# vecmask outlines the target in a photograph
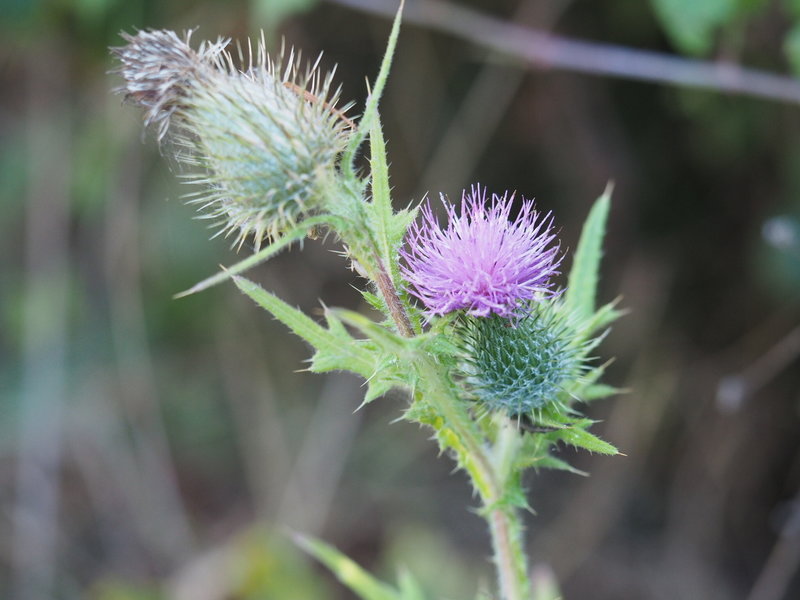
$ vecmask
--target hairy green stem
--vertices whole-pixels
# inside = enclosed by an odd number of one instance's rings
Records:
[[[518,513],[514,512],[508,512],[502,509],[494,509],[486,517],[489,523],[494,553],[494,560],[497,570],[501,597],[505,600],[527,600],[530,596],[527,574],[527,561],[522,542],[521,527]]]
[[[376,279],[376,284],[384,298],[391,316],[397,327],[400,334],[406,337],[413,337],[414,334],[411,323],[391,277],[382,261],[378,258],[376,253],[377,270]]]
[[[502,600],[529,600],[529,584],[527,576],[527,561],[522,540],[522,528],[518,512],[504,502],[504,483],[507,479],[502,472],[504,466],[493,461],[490,451],[461,399],[455,395],[440,366],[436,365],[427,357],[420,357],[417,362],[420,378],[420,386],[426,401],[431,404],[441,418],[441,423],[434,426],[446,445],[455,452],[459,465],[466,470],[480,496],[484,509],[481,513],[489,524],[500,591]]]

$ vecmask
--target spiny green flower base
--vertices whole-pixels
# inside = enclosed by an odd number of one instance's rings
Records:
[[[525,314],[517,317],[505,318],[496,315],[486,318],[464,317],[461,335],[466,353],[462,367],[465,388],[474,399],[477,411],[488,414],[503,412],[510,417],[526,417],[549,404],[559,402],[566,383],[576,378],[581,373],[580,349],[571,344],[576,334],[568,325],[565,318],[558,313],[553,300],[545,300],[531,304],[523,309]]]

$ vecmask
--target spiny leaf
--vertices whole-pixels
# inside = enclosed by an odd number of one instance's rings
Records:
[[[544,468],[547,469],[567,471],[574,474],[584,476],[588,476],[588,473],[574,467],[565,461],[548,454],[548,455],[541,457],[535,462],[529,465],[530,466],[536,469],[540,469]]]
[[[589,386],[581,392],[580,400],[586,402],[606,398],[620,393],[621,392],[620,388],[605,384],[598,383]]]
[[[591,434],[586,430],[595,422],[591,419],[576,417],[574,413],[569,414],[556,410],[543,410],[541,414],[537,415],[537,423],[555,430],[552,432],[544,434],[548,439],[555,441],[562,441],[573,446],[583,448],[590,451],[608,455],[614,455],[619,454],[618,450],[612,445]]]
[[[324,328],[297,309],[292,307],[279,298],[248,279],[236,276],[233,280],[240,290],[317,350],[314,359],[317,369],[324,370],[340,369],[352,371],[366,378],[373,374],[374,362],[371,353],[360,347],[357,341],[352,338],[341,324],[329,318],[329,329]]]
[[[325,307],[325,316],[327,325],[328,343],[325,347],[316,347],[316,351],[310,360],[309,372],[320,373],[339,370],[353,370],[351,364],[354,352],[361,357],[364,368],[369,361],[371,367],[374,371],[374,354],[367,348],[363,347],[362,341],[354,339],[347,331],[344,326],[331,310]],[[361,371],[357,372],[363,376],[368,377]],[[322,326],[322,331],[327,331]]]
[[[390,228],[388,234],[390,241],[394,244],[398,246],[402,243],[409,226],[417,217],[419,210],[419,205],[412,208],[406,208],[399,210],[394,213]]]
[[[295,535],[295,541],[301,548],[328,567],[340,581],[357,595],[364,600],[404,600],[400,594],[390,586],[378,580],[352,560],[335,548],[317,539],[301,535]]]
[[[372,376],[367,379],[367,390],[362,404],[367,404],[375,399],[384,395],[394,388],[404,387],[409,388],[413,388],[413,373],[409,373],[409,370],[403,368],[394,357],[389,356],[385,356],[378,364]]]
[[[372,178],[371,182],[372,200],[372,224],[381,257],[386,266],[394,262],[394,258],[391,254],[392,250],[387,231],[387,227],[392,218],[393,212],[391,201],[386,150],[380,121],[377,117],[372,120],[370,131],[370,163]]]
[[[454,366],[457,362],[458,358],[463,355],[463,349],[453,340],[452,336],[437,333],[430,332],[416,336],[413,339],[418,351],[434,356],[439,363],[448,366]]]
[[[408,348],[411,340],[407,338],[402,338],[382,325],[375,322],[360,313],[344,309],[336,309],[337,316],[345,323],[357,329],[371,340],[383,351],[394,354],[402,353],[404,349]]]
[[[511,477],[507,479],[499,507],[512,509],[531,510],[527,497],[527,494],[522,482],[522,471],[516,470]]]
[[[398,382],[391,378],[375,375],[367,380],[367,389],[362,404],[367,404],[380,397],[386,394],[394,388],[398,387]]]
[[[548,434],[568,444],[594,452],[606,455],[615,455],[619,454],[618,450],[614,446],[592,434],[579,426],[573,427],[566,427],[552,434]]]
[[[434,428],[439,423],[441,418],[429,403],[427,403],[423,397],[417,396],[414,402],[409,405],[404,411],[402,419],[415,423],[429,426]]]
[[[545,468],[569,471],[575,474],[586,475],[586,473],[573,467],[563,460],[553,457],[550,453],[550,449],[554,442],[547,435],[540,433],[525,433],[523,436],[522,446],[515,460],[515,468],[521,471],[528,468],[540,469]]]
[[[313,227],[330,223],[333,218],[328,214],[306,219],[296,227],[287,232],[275,241],[251,256],[196,284],[192,287],[175,295],[174,299],[184,297],[212,287],[265,261],[277,254],[282,250],[305,236]]]
[[[370,292],[365,290],[360,290],[362,295],[367,304],[376,310],[384,314],[388,313],[388,309],[384,300],[379,296]]]
[[[387,47],[373,88],[366,101],[364,112],[357,131],[353,134],[343,155],[342,164],[349,178],[355,178],[356,170],[354,164],[355,154],[371,128],[373,120],[378,118],[378,105],[388,77],[399,34],[401,19],[405,0],[401,0],[392,27],[387,43]]]
[[[413,402],[406,410],[403,415],[404,420],[428,426],[434,430],[434,436],[442,452],[451,451],[453,459],[457,462],[458,467],[469,471],[468,465],[461,459],[470,456],[457,431],[449,427],[446,420],[431,403],[427,402],[425,394],[417,394]],[[473,481],[474,486],[479,482]]]
[[[566,307],[570,313],[581,319],[588,319],[594,312],[599,266],[602,253],[602,244],[610,203],[610,197],[613,190],[613,185],[609,183],[603,194],[594,204],[583,227],[581,237],[574,256],[574,261],[569,276],[568,285],[565,295],[565,301]]]
[[[626,313],[626,311],[615,308],[621,299],[618,298],[613,301],[606,304],[601,307],[596,311],[577,328],[576,337],[580,340],[587,340],[595,333],[607,327]]]
[[[566,390],[568,394],[581,400],[585,400],[586,391],[592,386],[598,383],[604,374],[608,365],[612,362],[608,361],[605,363],[595,367],[583,374],[581,378],[575,380],[574,385]]]

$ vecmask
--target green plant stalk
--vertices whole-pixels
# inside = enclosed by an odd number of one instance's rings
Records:
[[[498,462],[492,460],[492,456],[462,400],[454,394],[446,375],[428,356],[418,355],[415,362],[420,378],[420,391],[425,399],[440,417],[439,426],[434,425],[440,435],[445,437],[445,444],[455,452],[457,461],[468,473],[481,499],[483,506],[481,513],[489,525],[501,597],[504,600],[527,600],[530,596],[526,556],[522,542],[522,528],[518,511],[505,503],[505,484],[508,479],[498,467],[508,464],[505,460]]]
[[[396,288],[392,280],[391,274],[387,270],[384,264],[376,254],[377,269],[376,284],[382,295],[386,303],[392,319],[396,323],[399,333],[405,337],[413,337],[414,334],[410,320],[404,306],[397,294]]]

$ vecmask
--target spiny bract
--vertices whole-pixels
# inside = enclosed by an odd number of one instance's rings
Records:
[[[465,317],[460,327],[460,333],[464,355],[462,368],[463,382],[470,396],[477,404],[480,411],[493,412],[502,411],[513,417],[530,416],[548,405],[561,405],[565,384],[579,376],[583,370],[581,359],[581,348],[573,345],[574,332],[565,319],[553,308],[557,301],[532,302],[526,314],[508,319],[497,316],[485,318]]]

